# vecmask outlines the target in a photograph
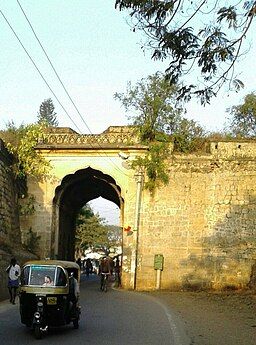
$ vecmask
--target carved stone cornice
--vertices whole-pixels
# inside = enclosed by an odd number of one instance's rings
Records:
[[[100,134],[79,134],[73,131],[69,131],[63,127],[62,132],[59,127],[58,131],[50,131],[45,135],[43,139],[38,142],[38,146],[45,145],[64,146],[78,146],[82,145],[91,146],[128,145],[136,145],[140,144],[138,136],[135,133],[134,127],[124,126],[126,127],[117,127],[111,126],[107,130]]]

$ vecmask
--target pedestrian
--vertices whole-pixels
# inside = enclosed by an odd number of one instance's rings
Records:
[[[19,279],[21,272],[20,266],[17,264],[17,260],[14,258],[12,258],[10,262],[10,264],[7,268],[6,271],[8,274],[8,288],[10,296],[10,303],[15,304],[16,294],[17,296],[17,290],[19,286]]]
[[[89,277],[89,273],[90,274],[92,273],[92,269],[93,269],[92,263],[90,258],[87,258],[85,264],[86,276]]]
[[[77,265],[78,264],[80,268],[81,270],[82,265],[82,261],[80,257],[76,260]]]
[[[115,278],[117,287],[120,287],[121,285],[120,269],[121,269],[119,257],[117,256],[115,263],[114,269],[115,271]]]

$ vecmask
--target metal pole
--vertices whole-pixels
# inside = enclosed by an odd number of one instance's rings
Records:
[[[161,271],[162,270],[158,269],[156,271],[156,289],[158,290],[160,289],[161,281]]]
[[[138,249],[139,231],[140,215],[141,203],[141,199],[143,180],[143,173],[141,169],[136,176],[137,178],[137,186],[136,199],[135,218],[135,222],[134,226],[135,228],[134,230],[136,234],[135,245],[135,258],[134,277],[134,291],[136,288],[137,273],[138,267],[137,269],[138,261]]]

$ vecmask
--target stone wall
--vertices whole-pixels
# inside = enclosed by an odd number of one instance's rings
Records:
[[[124,133],[116,139],[105,134],[101,137],[90,138],[77,135],[51,135],[51,140],[38,148],[43,156],[52,163],[52,178],[41,182],[29,181],[29,191],[36,199],[34,215],[21,221],[24,229],[31,227],[41,238],[41,258],[49,254],[54,243],[61,244],[57,233],[62,230],[58,225],[58,212],[52,211],[56,192],[66,178],[89,167],[103,173],[114,179],[121,192],[121,196],[124,201],[122,208],[122,224],[124,228],[131,227],[132,233],[123,232],[123,264],[122,279],[124,288],[133,289],[136,277],[136,288],[140,290],[156,289],[156,272],[154,268],[154,255],[163,253],[164,263],[160,285],[162,289],[231,289],[253,287],[256,283],[256,190],[256,141],[210,142],[204,153],[198,154],[182,155],[171,152],[169,159],[169,184],[157,190],[153,197],[144,189],[142,193],[139,230],[136,232],[136,214],[137,184],[134,171],[126,167],[119,155],[120,150],[126,150],[128,161],[139,155],[144,154],[146,149],[138,146],[120,145],[123,140]],[[100,146],[94,143],[95,139],[100,141]],[[82,173],[79,178],[86,179]]]
[[[169,185],[157,191],[152,199],[144,191],[141,215],[141,224],[139,236],[139,248],[138,289],[154,289],[156,285],[156,273],[153,267],[154,254],[164,254],[164,267],[161,277],[161,288],[181,289],[222,288],[246,288],[255,282],[256,238],[256,142],[218,142],[210,144],[209,154],[201,155],[177,155],[173,154],[170,158],[169,171]]]
[[[7,284],[7,275],[5,271],[10,261],[11,257],[15,256],[19,262],[21,264],[29,258],[32,257],[32,254],[25,252],[22,247],[21,242],[21,236],[19,224],[18,199],[16,184],[11,169],[12,158],[4,146],[2,141],[0,138],[0,300],[8,297]]]

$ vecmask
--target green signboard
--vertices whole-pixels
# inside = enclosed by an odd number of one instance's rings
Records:
[[[162,254],[155,254],[154,259],[154,269],[157,270],[163,270],[163,266],[164,258]]]

